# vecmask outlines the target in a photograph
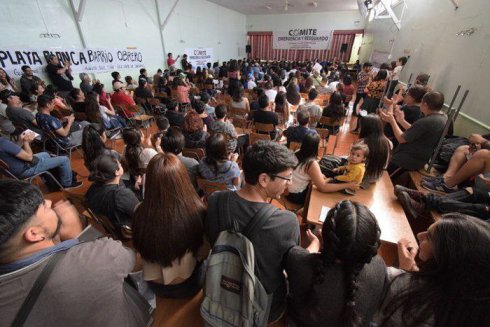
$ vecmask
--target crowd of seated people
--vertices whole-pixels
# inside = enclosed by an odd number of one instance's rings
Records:
[[[399,240],[397,267],[387,267],[380,254],[381,232],[377,219],[367,206],[346,198],[330,209],[322,226],[314,230],[299,224],[296,212],[275,207],[282,196],[296,205],[305,206],[310,188],[326,193],[368,188],[388,170],[395,184],[399,174],[424,168],[441,136],[447,119],[443,113],[444,95],[417,83],[406,91],[395,89],[401,68],[370,74],[370,63],[365,64],[354,85],[338,63],[329,63],[320,71],[311,69],[315,62],[288,62],[248,60],[234,60],[194,71],[184,56],[182,70],[174,68],[175,60],[169,55],[170,70],[159,71],[151,78],[143,68],[132,96],[119,73],[113,72],[113,95],[107,94],[102,84],[81,73],[80,89],[72,87],[70,65],[51,57],[48,73],[64,88],[42,92],[41,80],[36,80],[27,66],[22,87],[29,101],[22,103],[8,77],[0,96],[6,107],[6,120],[39,133],[49,132],[62,147],[81,146],[89,184],[84,203],[94,214],[107,217],[114,226],[131,228],[133,250],[100,235],[83,220],[70,202],[62,201],[52,206],[37,187],[22,181],[0,180],[0,298],[5,305],[0,310],[7,324],[13,322],[35,279],[47,265],[56,265],[26,323],[75,325],[80,324],[146,326],[150,320],[148,304],[124,279],[135,267],[135,253],[141,257],[142,278],[151,292],[162,298],[192,298],[206,287],[207,256],[231,219],[243,231],[251,220],[265,212],[269,215],[250,238],[255,254],[257,277],[269,297],[268,323],[286,319],[291,326],[370,326],[481,326],[490,324],[487,276],[490,272],[488,261],[490,238],[490,184],[490,148],[488,136],[472,135],[466,144],[455,149],[445,173],[421,180],[426,193],[397,184],[394,191],[410,221],[431,215],[430,210],[445,214],[417,236],[419,244]],[[20,145],[8,139],[11,133],[2,129],[8,135],[0,137],[0,158],[17,178],[23,180],[42,171],[52,171],[64,189],[78,186],[67,156],[33,151],[34,133],[18,134]],[[330,128],[316,123],[322,116],[340,120],[348,113],[351,100],[366,112],[351,121],[358,121],[359,139],[348,145],[348,158],[340,158],[333,178],[326,178],[319,153],[321,138],[317,129]],[[246,109],[250,129],[256,123],[273,125],[269,140],[247,145],[249,137],[239,137],[230,108]],[[165,112],[156,117],[156,133],[147,135],[128,118],[152,110],[136,106],[140,98],[160,100]],[[108,130],[129,126],[120,132],[125,146],[121,154],[107,146]],[[197,179],[223,184],[226,190],[203,197]],[[210,92],[204,85],[215,76],[227,82]],[[59,90],[67,102],[58,99],[68,112],[61,116],[54,95]],[[200,158],[185,157],[186,150],[198,148],[205,154]],[[251,93],[243,91],[251,80],[258,86]],[[34,98],[37,113],[26,107]],[[327,100],[320,106],[316,100],[320,93]],[[300,144],[296,152],[288,149],[293,142]],[[63,301],[64,312],[56,310],[58,301]],[[393,97],[384,96],[392,86]],[[200,93],[190,93],[199,84]],[[117,105],[125,116],[118,116]],[[302,104],[301,93],[308,95]]]

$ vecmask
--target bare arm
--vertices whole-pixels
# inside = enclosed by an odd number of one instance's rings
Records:
[[[382,120],[390,124],[392,128],[395,137],[400,144],[407,143],[407,142],[403,136],[403,131],[401,130],[392,113],[386,113],[382,111],[381,110],[379,114]]]
[[[20,152],[16,155],[17,158],[22,160],[24,161],[31,162],[33,159],[33,152],[30,146],[30,142],[34,139],[33,135],[21,134],[22,148]]]
[[[351,188],[355,189],[359,188],[357,184],[353,182],[349,183],[343,183],[339,184],[329,183],[325,178],[321,171],[320,167],[317,161],[313,161],[309,169],[308,173],[313,183],[317,188],[320,192],[328,193],[329,192],[334,192],[346,189],[347,188]]]
[[[68,122],[64,128],[60,128],[56,130],[56,133],[64,137],[68,136],[70,134],[70,130],[73,123],[75,119],[73,115],[66,117],[68,118],[67,122]]]
[[[248,98],[244,97],[245,107],[245,109],[248,111],[246,112],[250,112],[250,104]]]
[[[109,106],[112,108],[104,107],[106,108],[105,110],[106,114],[110,115],[111,116],[115,116],[116,114],[116,113],[113,107],[112,106],[112,105]]]

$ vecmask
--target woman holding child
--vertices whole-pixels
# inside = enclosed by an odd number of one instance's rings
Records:
[[[288,186],[289,194],[285,196],[288,200],[296,204],[304,204],[310,182],[314,184],[320,192],[335,192],[349,188],[354,189],[358,188],[358,184],[354,182],[343,183],[339,184],[331,183],[325,177],[322,173],[317,158],[320,139],[319,134],[307,134],[303,139],[300,150],[295,153],[298,160],[298,164],[293,172],[291,185]]]

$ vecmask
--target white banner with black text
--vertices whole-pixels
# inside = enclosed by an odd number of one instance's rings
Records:
[[[330,41],[333,31],[331,30],[322,30],[314,28],[294,28],[287,31],[273,31],[273,49],[302,49],[307,50],[311,49],[316,50],[324,50],[330,48]]]
[[[94,73],[107,72],[121,69],[139,69],[144,67],[144,56],[140,50],[132,49],[81,48],[64,48],[20,49],[13,48],[9,49],[0,49],[0,67],[4,69],[9,75],[18,77],[22,75],[21,67],[24,65],[29,65],[36,74],[44,72],[47,64],[47,58],[52,54],[56,55],[62,63],[70,60],[71,64],[72,73],[79,73],[83,72],[90,73]]]

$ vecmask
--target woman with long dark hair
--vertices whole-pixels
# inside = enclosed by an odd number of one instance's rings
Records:
[[[67,101],[68,103],[72,108],[74,112],[78,112],[85,113],[86,111],[86,101],[85,94],[81,90],[77,88],[73,88],[69,93],[67,97]]]
[[[367,145],[369,149],[369,153],[367,159],[367,164],[364,176],[364,180],[372,183],[377,181],[381,176],[389,161],[391,150],[393,146],[391,142],[384,134],[382,121],[376,114],[370,114],[361,118],[360,127],[360,141]]]
[[[457,213],[450,213],[443,216],[428,228],[428,230],[417,235],[419,241],[418,252],[416,244],[411,244],[403,240],[399,242],[399,256],[400,268],[404,270],[392,282],[382,310],[383,318],[380,326],[394,326],[409,327],[422,326],[451,327],[462,326],[469,327],[490,326],[490,285],[488,279],[490,275],[490,226],[488,222],[469,216]]]
[[[227,185],[228,189],[235,191],[240,184],[240,169],[236,162],[238,155],[232,154],[227,151],[227,143],[225,135],[221,133],[215,133],[206,140],[206,156],[201,161],[198,168],[199,174],[205,179],[214,182],[223,183]]]
[[[227,75],[229,82],[228,89],[228,93],[233,96],[235,92],[236,88],[238,88],[241,84],[240,80],[241,76],[238,63],[237,60],[231,60],[229,63],[228,72],[227,70]]]
[[[275,103],[274,111],[279,114],[282,114],[283,120],[286,124],[289,120],[290,116],[289,105],[286,98],[286,93],[281,91],[279,91],[276,96],[275,98],[274,105]]]
[[[371,83],[369,83],[365,89],[366,97],[363,102],[360,108],[370,113],[375,113],[379,105],[385,91],[387,84],[386,77],[387,79],[387,71],[381,68],[378,72]]]
[[[100,112],[99,98],[98,94],[94,92],[90,92],[86,94],[85,106],[85,110],[86,116],[88,121],[92,123],[97,123],[104,124],[102,117],[101,110]]]
[[[150,162],[148,166],[145,185],[145,197],[141,205],[137,207],[133,216],[133,240],[135,249],[141,254],[143,261],[143,278],[147,280],[150,287],[159,297],[178,298],[191,297],[201,289],[203,280],[202,265],[198,257],[198,251],[203,244],[203,220],[205,212],[205,208],[191,183],[187,170],[177,156],[165,153],[156,155]]]
[[[291,249],[288,255],[286,268],[290,289],[288,312],[289,317],[299,326],[316,326],[349,327],[368,326],[373,316],[383,300],[386,270],[384,262],[377,254],[380,243],[380,236],[381,232],[375,217],[367,207],[359,203],[348,201],[343,201],[336,204],[328,213],[323,224],[322,231],[323,247],[315,235],[310,231],[306,231],[311,243],[306,250],[297,246]]]
[[[123,158],[127,164],[130,175],[134,178],[139,175],[141,175],[141,170],[146,169],[149,162],[157,153],[154,149],[149,147],[145,148],[143,145],[145,140],[145,136],[141,131],[134,128],[128,128],[123,131],[123,139],[126,146],[123,151]]]
[[[13,78],[9,76],[3,68],[0,68],[0,84],[2,84],[2,89],[6,89],[10,90],[14,92],[18,92],[18,89]]]
[[[337,184],[333,183],[329,183],[329,180],[325,180],[324,176],[321,171],[317,158],[320,140],[319,134],[306,134],[303,139],[300,150],[295,153],[298,160],[298,164],[295,168],[292,175],[292,183],[288,186],[289,194],[285,196],[288,200],[296,204],[304,204],[310,182],[314,184],[320,192],[335,192],[348,188],[355,189],[359,187],[355,182],[345,183],[341,183]]]
[[[93,91],[96,95],[95,96],[96,101],[97,99],[98,106],[102,121],[107,129],[112,129],[119,128],[127,126],[126,122],[122,117],[117,114],[112,105],[110,98],[104,90],[104,85],[99,83],[95,83],[93,87]]]
[[[339,120],[343,117],[345,116],[345,109],[343,105],[342,93],[336,91],[331,95],[328,106],[323,109],[322,116],[327,117],[333,118],[335,120]]]
[[[343,101],[342,94],[337,91],[331,94],[328,106],[324,108],[322,112],[322,116],[332,118],[334,121],[339,122],[341,121],[342,117],[344,117],[346,112],[343,105]],[[335,135],[340,131],[338,126],[333,127],[328,125],[324,125],[318,124],[319,127],[324,128],[328,128],[329,132]]]
[[[105,143],[107,140],[106,130],[103,124],[92,123],[86,126],[83,131],[82,138],[82,145],[84,164],[87,169],[91,170],[91,163],[99,156],[103,154],[115,154],[118,153],[106,147]]]
[[[232,96],[231,106],[235,108],[237,108],[246,109],[248,113],[250,110],[250,104],[248,98],[244,96],[244,89],[242,85],[240,84],[235,87],[233,91]]]
[[[301,96],[299,92],[298,79],[295,77],[293,77],[287,86],[286,91],[286,97],[289,104],[294,105],[299,105],[301,101]]]

